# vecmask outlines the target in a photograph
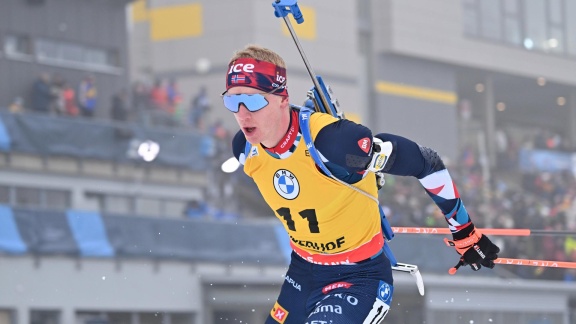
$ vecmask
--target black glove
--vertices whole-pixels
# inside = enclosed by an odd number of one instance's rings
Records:
[[[446,244],[454,247],[461,256],[459,263],[448,272],[453,275],[459,267],[463,265],[469,265],[475,272],[483,266],[491,269],[495,267],[494,260],[498,258],[498,253],[500,252],[500,248],[491,242],[489,238],[476,230],[473,224],[470,224],[469,226],[452,235],[454,240],[445,239]]]

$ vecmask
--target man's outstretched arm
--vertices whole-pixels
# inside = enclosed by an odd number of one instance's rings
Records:
[[[472,269],[478,270],[483,266],[490,268],[494,268],[494,262],[500,249],[495,245],[484,235],[477,231],[466,209],[458,191],[449,173],[437,152],[429,148],[420,146],[411,140],[392,134],[382,133],[375,136],[381,140],[392,144],[392,152],[388,158],[386,163],[381,171],[388,174],[416,177],[429,195],[443,213],[453,236],[453,240],[447,242],[462,256],[461,259],[464,264],[470,265]]]

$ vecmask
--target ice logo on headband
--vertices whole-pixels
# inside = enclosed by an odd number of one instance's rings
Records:
[[[281,75],[279,71],[276,71],[276,76],[275,81],[277,82],[272,82],[272,84],[271,84],[273,88],[278,88],[282,89],[286,88],[285,81],[286,81],[286,77]]]
[[[249,64],[240,63],[232,65],[231,65],[230,69],[228,73],[228,74],[242,72],[242,71],[246,73],[253,73],[254,65],[255,64]]]
[[[281,76],[279,72],[276,72],[276,81],[277,81],[281,84],[285,82],[286,78],[287,77]]]

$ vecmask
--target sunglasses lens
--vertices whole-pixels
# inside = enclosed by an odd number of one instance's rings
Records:
[[[236,95],[223,95],[224,106],[232,112],[237,113],[239,109],[240,104],[244,104],[249,111],[254,112],[259,110],[263,108],[268,105],[268,102],[263,95],[259,94],[250,94],[252,95],[244,94],[240,94]]]

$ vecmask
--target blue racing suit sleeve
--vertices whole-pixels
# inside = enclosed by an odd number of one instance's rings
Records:
[[[326,166],[334,176],[341,180],[351,184],[361,180],[371,157],[372,135],[371,131],[366,127],[348,120],[342,119],[326,126],[319,132],[314,140],[314,144],[318,152],[328,161],[324,161]]]
[[[241,154],[244,154],[245,146],[246,148],[246,142],[247,142],[244,134],[240,129],[235,135],[232,141],[232,148],[234,157],[243,164],[244,159],[241,158]]]
[[[385,142],[389,141],[392,143],[393,147],[392,153],[388,160],[383,172],[388,174],[404,176],[413,176],[418,178],[427,175],[427,171],[430,167],[422,154],[418,144],[406,138],[396,135],[385,133],[381,133],[374,136]]]
[[[454,183],[438,153],[430,148],[420,146],[416,143],[406,138],[392,134],[383,133],[375,135],[383,141],[388,141],[392,142],[393,148],[392,153],[383,171],[384,173],[405,176],[412,176],[417,178],[430,196],[443,213],[453,234],[457,237],[460,230],[468,227],[471,223],[469,215],[461,199]]]

